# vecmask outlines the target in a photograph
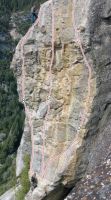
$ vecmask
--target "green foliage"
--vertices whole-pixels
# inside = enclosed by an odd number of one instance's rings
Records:
[[[14,11],[26,10],[30,10],[30,9],[34,2],[38,6],[40,3],[46,1],[44,0],[0,0],[0,137],[2,133],[3,134],[5,135],[4,139],[1,141],[0,139],[0,195],[4,193],[7,190],[15,185],[16,176],[15,173],[15,163],[16,153],[19,146],[24,126],[24,117],[25,119],[24,109],[23,105],[19,102],[17,90],[17,85],[16,80],[14,77],[13,73],[10,68],[10,65],[12,58],[14,52],[15,44],[12,40],[9,34],[9,24],[11,13]],[[22,188],[20,194],[22,196],[18,199],[22,200],[24,196],[27,192],[29,190],[28,173],[29,165],[28,161],[24,161],[26,162],[26,167],[25,167],[21,176],[21,180]],[[30,25],[29,20],[28,22],[24,21],[18,25],[19,32],[23,34],[25,33]]]
[[[30,27],[32,23],[31,24],[31,20],[26,20],[28,21],[23,21],[21,24],[21,22],[17,24],[17,30],[20,34],[24,35],[27,31],[29,27]]]
[[[18,191],[16,195],[16,200],[24,200],[25,195],[27,194],[30,188],[30,183],[28,175],[30,164],[30,159],[29,155],[25,155],[24,160],[24,168],[20,176],[20,181],[21,187]]]
[[[13,158],[9,157],[6,159],[5,165],[2,166],[4,167],[0,167],[0,174],[4,173],[3,174],[3,176],[0,175],[0,195],[1,195],[7,190],[14,186],[16,183],[15,167],[15,165],[16,161],[14,157],[16,156],[13,156]],[[8,171],[7,169],[8,167]],[[4,172],[5,170],[5,174]]]
[[[8,8],[5,0],[0,1],[0,35],[3,39],[5,36],[5,40],[0,40],[0,138],[3,133],[5,135],[4,139],[0,141],[0,195],[10,188],[15,185],[16,176],[15,173],[15,162],[16,152],[20,143],[24,125],[24,118],[25,118],[23,105],[19,102],[18,98],[17,89],[16,79],[14,77],[13,73],[10,69],[10,63],[12,59],[13,50],[14,46],[13,42],[10,37],[8,33],[10,14],[10,5],[9,8]]]
[[[13,14],[13,21],[16,27],[17,32],[21,34],[21,35],[25,35],[25,34],[28,30],[29,28],[32,24],[31,20],[31,16],[30,11],[25,11],[21,12],[18,12]]]
[[[36,6],[41,6],[39,5],[47,0],[20,0],[22,1],[18,0],[9,0],[11,1],[7,0],[0,0],[0,6],[1,10],[5,11],[9,10],[14,11],[28,9],[34,4],[36,4]]]

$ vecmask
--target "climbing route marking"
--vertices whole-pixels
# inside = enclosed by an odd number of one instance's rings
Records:
[[[44,139],[45,135],[45,128],[47,123],[47,119],[50,112],[50,101],[52,90],[52,68],[54,61],[54,45],[55,39],[54,41],[55,35],[54,31],[55,33],[54,27],[55,27],[54,12],[53,5],[53,1],[51,0],[50,3],[51,3],[52,17],[52,40],[51,44],[52,42],[51,53],[51,62],[49,68],[49,92],[48,97],[46,101],[48,102],[48,107],[46,115],[44,120],[43,135],[43,144],[42,159],[42,164],[41,175],[43,176],[45,168],[45,162],[44,164],[45,160],[44,156],[45,142],[45,137]]]
[[[74,149],[74,146],[78,145],[78,143],[76,139],[75,139],[65,152],[55,156],[55,158],[53,154],[48,161],[47,167],[45,164],[44,152],[45,148],[45,132],[47,120],[50,110],[50,101],[52,90],[52,68],[54,61],[54,43],[55,39],[54,38],[55,36],[54,31],[55,27],[54,10],[53,5],[53,1],[51,0],[50,3],[51,3],[52,11],[52,55],[51,62],[49,68],[49,82],[50,80],[48,99],[47,97],[48,107],[47,112],[45,117],[44,122],[42,134],[43,141],[42,152],[42,161],[41,174],[43,178],[45,174],[48,166],[52,161],[56,159],[60,159],[63,155],[67,162],[67,158]],[[24,48],[25,42],[26,42],[31,32],[34,28],[39,22],[39,20],[38,18],[32,27],[31,27],[27,33],[23,38],[21,42],[21,46],[22,62],[23,60],[22,67],[22,97],[24,100],[24,104],[26,115],[28,119],[31,133],[32,147],[32,153],[30,167],[30,173],[32,176],[33,172],[32,161],[33,161],[34,157],[34,145],[33,130],[33,126],[31,112],[29,108],[26,104],[25,99],[25,65]],[[89,101],[91,90],[90,92],[91,78],[92,74],[91,73],[91,67],[88,62],[84,52],[80,38],[80,35],[78,31],[74,22],[74,9],[75,1],[73,1],[73,24],[74,30],[76,34],[78,43],[85,63],[88,69],[89,74],[88,81],[88,93],[86,102],[88,103]],[[82,118],[83,119],[80,126],[82,126],[84,123],[86,112],[86,110]],[[64,46],[63,44],[62,53],[64,50]],[[66,164],[64,163],[63,163],[64,165]],[[41,14],[41,9],[40,12]],[[87,107],[87,104],[86,105]],[[87,111],[87,108],[86,109]]]
[[[33,24],[31,28],[29,28],[28,32],[26,34],[22,39],[20,42],[21,48],[22,65],[22,89],[21,87],[22,91],[22,96],[23,102],[25,109],[26,116],[28,119],[29,124],[31,133],[32,148],[32,152],[30,166],[30,177],[33,173],[32,162],[33,162],[34,154],[34,144],[33,131],[33,127],[32,118],[30,110],[26,104],[25,99],[25,63],[24,50],[24,46],[30,34],[34,28],[39,22],[39,19],[40,15],[34,24]],[[40,13],[41,15],[41,11],[40,9]]]
[[[73,26],[76,37],[77,42],[79,46],[80,50],[84,60],[84,62],[87,68],[89,73],[88,78],[88,93],[86,103],[85,109],[84,113],[81,113],[81,118],[82,116],[80,127],[82,127],[84,123],[86,117],[87,111],[87,103],[88,103],[90,99],[91,89],[91,82],[92,72],[91,67],[85,55],[82,45],[80,37],[80,34],[76,26],[74,17],[75,7],[75,0],[73,0],[73,9],[72,16],[73,22]],[[66,164],[69,159],[69,158],[71,154],[74,150],[74,147],[79,145],[78,139],[78,135],[76,139],[75,137],[74,140],[71,145],[67,148],[67,150],[62,153],[58,155],[52,155],[48,161],[48,165],[46,166],[45,167],[45,172],[44,177],[49,166],[53,160],[57,159],[61,160],[60,159],[64,157],[64,159],[62,159],[67,161],[61,164],[63,165],[61,167]],[[64,45],[62,45],[62,54],[64,50]],[[80,130],[79,128],[78,133]],[[55,174],[56,176],[56,173]]]

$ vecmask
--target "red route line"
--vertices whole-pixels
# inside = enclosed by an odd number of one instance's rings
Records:
[[[77,39],[78,44],[80,48],[84,61],[84,62],[86,65],[88,69],[89,74],[88,79],[88,93],[86,102],[88,103],[89,101],[90,96],[91,92],[91,84],[92,72],[91,67],[85,55],[82,45],[80,37],[80,35],[75,24],[74,14],[75,10],[75,0],[73,0],[73,11],[72,16],[73,22],[73,26]],[[49,165],[53,160],[58,159],[60,159],[64,154],[64,159],[65,157],[66,161],[69,161],[66,159],[69,159],[68,155],[69,156],[71,152],[71,149],[73,153],[73,150],[74,146],[78,145],[78,141],[77,141],[74,139],[72,143],[65,152],[58,155],[52,155],[48,161],[48,164],[47,169],[45,165],[45,174],[43,174],[43,178],[46,173],[46,169],[47,170]],[[87,112],[87,103],[86,105],[86,110],[83,114],[82,116],[82,120],[80,126],[80,127],[83,126],[85,120],[85,116]],[[63,53],[63,48],[64,48],[62,45],[62,51]]]
[[[75,9],[75,0],[73,0],[73,14],[72,12],[73,16],[72,14],[73,18],[72,16],[73,22],[73,27],[76,34],[78,44],[80,48],[84,61],[88,69],[89,74],[88,79],[88,93],[86,103],[87,101],[86,106],[86,110],[83,114],[81,123],[80,127],[82,127],[84,123],[85,119],[85,116],[87,112],[87,104],[89,101],[90,96],[91,92],[91,82],[92,72],[91,67],[85,55],[82,45],[79,33],[76,26],[74,17]],[[73,152],[73,149],[75,145],[78,145],[78,143],[75,139],[73,142],[69,147],[63,154],[66,160],[66,162],[69,155],[70,155],[71,151]]]
[[[43,136],[46,136],[45,135],[45,128],[47,121],[48,116],[50,112],[50,101],[52,90],[52,69],[54,61],[55,51],[54,53],[54,48],[55,38],[54,40],[55,36],[55,25],[54,12],[53,5],[53,1],[51,0],[51,4],[52,16],[52,41],[51,54],[52,54],[51,58],[51,62],[49,68],[49,85],[50,83],[49,88],[49,94],[47,99],[48,105],[48,107],[44,122],[43,132]],[[45,163],[44,159],[45,160],[44,156],[45,142],[45,138],[43,137],[43,144],[42,159],[42,167],[41,174],[43,178],[45,168],[45,164],[44,161]]]
[[[88,103],[89,101],[90,96],[91,92],[91,82],[92,72],[91,67],[85,55],[82,45],[80,38],[80,36],[76,26],[74,17],[75,7],[75,0],[73,0],[73,18],[72,16],[73,22],[73,27],[76,34],[77,40],[78,43],[83,57],[85,63],[88,69],[89,74],[88,79],[88,93],[86,102]],[[75,139],[73,142],[69,147],[63,154],[66,160],[66,157],[68,157],[67,153],[71,153],[71,149],[73,153],[73,149],[75,145],[78,145],[78,143]],[[85,119],[85,116],[87,112],[87,103],[86,105],[86,110],[83,115],[82,118],[81,124],[80,127],[82,127],[84,123]]]
[[[25,42],[26,42],[30,34],[36,25],[38,25],[39,21],[39,17],[40,19],[42,12],[41,14],[41,9],[40,7],[40,12],[38,13],[40,13],[38,18],[34,24],[28,31],[21,41],[20,43],[21,47],[22,61],[23,61],[22,66],[22,96],[25,109],[26,115],[28,119],[31,133],[32,148],[32,152],[30,166],[30,177],[33,173],[33,162],[32,164],[34,157],[34,143],[33,130],[33,126],[31,113],[25,102],[25,65],[24,48]],[[52,27],[52,56],[51,63],[49,69],[50,82],[50,86],[48,100],[50,100],[52,88],[52,72],[51,72],[53,64],[54,58],[54,30]],[[44,155],[45,139],[44,141],[45,133],[45,125],[48,115],[50,111],[50,105],[48,102],[48,109],[46,114],[44,123],[43,127],[42,136],[43,140],[42,153],[42,164],[41,173],[43,173],[44,169]],[[52,21],[54,24],[54,15],[52,15]],[[52,0],[51,0],[47,3],[51,3],[52,5]]]
[[[52,54],[51,63],[49,69],[50,86],[48,100],[49,100],[48,105],[48,109],[46,114],[45,119],[43,130],[43,141],[42,158],[42,170],[41,168],[42,177],[44,177],[44,172],[46,173],[47,168],[49,164],[54,160],[58,158],[59,160],[61,156],[64,155],[66,159],[65,153],[66,155],[72,149],[73,145],[77,145],[77,141],[74,140],[70,147],[63,153],[60,156],[60,154],[54,157],[54,155],[53,154],[53,159],[50,158],[48,163],[47,167],[45,166],[44,165],[44,151],[45,143],[44,139],[45,133],[45,124],[50,111],[50,100],[52,89],[52,68],[54,60],[54,27],[55,23],[54,16],[53,4],[52,0],[51,0],[52,10]],[[31,27],[27,33],[23,38],[21,42],[21,46],[22,50],[21,49],[23,63],[22,64],[22,98],[25,99],[25,88],[24,84],[25,80],[25,62],[24,51],[24,47],[26,40],[27,40],[30,33],[39,22],[39,20],[38,18],[32,27]],[[80,36],[76,27],[74,23],[73,25],[74,29],[76,34],[78,43],[82,54],[84,59],[84,61],[87,67],[89,72],[88,83],[88,92],[87,103],[89,100],[91,91],[90,93],[90,89],[91,76],[91,67],[88,62],[86,57],[81,43]],[[29,120],[29,124],[31,131],[32,149],[31,161],[30,166],[30,174],[34,173],[33,172],[32,166],[32,162],[34,158],[34,145],[33,130],[32,119],[31,114],[29,109],[26,105],[25,101],[24,100],[24,104],[26,115],[27,116]],[[73,2],[73,12],[74,10],[74,0]],[[83,119],[82,122],[81,126],[83,125],[84,121]],[[74,12],[73,14],[73,23],[74,21]],[[83,117],[85,120],[85,113]],[[41,9],[40,12],[41,14]]]
[[[32,149],[31,159],[30,166],[30,177],[33,173],[32,164],[34,156],[34,144],[33,129],[32,118],[31,113],[25,102],[25,62],[24,51],[24,47],[25,43],[27,40],[30,34],[34,28],[39,22],[39,18],[36,20],[36,21],[28,31],[25,36],[24,36],[20,42],[21,47],[22,65],[22,95],[23,103],[25,108],[25,112],[28,119],[31,133]],[[41,12],[41,8],[40,10],[40,14],[39,16],[40,18]]]

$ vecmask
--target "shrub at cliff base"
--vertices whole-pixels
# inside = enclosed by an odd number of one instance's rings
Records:
[[[20,144],[21,139],[24,127],[24,117],[25,119],[24,109],[23,105],[19,101],[17,90],[17,84],[12,71],[11,72],[10,65],[14,52],[15,47],[15,43],[12,39],[9,33],[10,25],[10,18],[13,12],[20,11],[24,11],[28,10],[30,13],[30,9],[34,2],[38,4],[45,1],[39,0],[20,0],[0,0],[0,195],[1,195],[6,191],[15,185],[16,180],[15,169],[16,169],[15,164],[17,150]],[[23,22],[21,28],[19,23],[19,27],[21,33],[25,34],[25,33],[30,25],[31,24],[23,24]],[[24,189],[22,192],[24,194],[27,190]]]
[[[29,155],[25,155],[24,160],[24,168],[20,176],[20,181],[21,187],[16,194],[16,200],[24,200],[25,195],[27,194],[30,188],[30,183],[28,174],[30,165],[30,159]]]

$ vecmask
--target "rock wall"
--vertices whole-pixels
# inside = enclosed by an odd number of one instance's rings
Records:
[[[0,195],[0,200],[15,200],[15,192],[13,188],[9,190],[1,196]]]
[[[105,125],[110,113],[109,108],[110,100],[110,75],[109,73],[110,59],[109,55],[110,47],[105,50],[110,41],[109,32],[107,38],[103,30],[107,32],[109,30],[108,26],[110,22],[108,12],[110,1],[70,0],[50,0],[41,6],[38,19],[17,46],[15,55],[11,66],[17,78],[19,97],[24,104],[26,116],[25,129],[24,134],[30,134],[32,151],[31,157],[30,176],[35,172],[38,180],[38,187],[32,192],[28,194],[27,199],[42,199],[61,200],[74,183],[84,175],[87,167],[92,170],[95,162],[99,163],[98,158],[98,146],[104,137],[103,133],[101,137],[101,130]],[[20,160],[30,147],[24,149],[25,141],[21,145],[24,152],[20,154]],[[106,6],[104,12],[102,12],[102,7]],[[97,157],[95,155],[94,149],[96,149]],[[99,20],[99,14],[103,20]],[[18,176],[22,169],[19,171]],[[99,152],[101,151],[99,147]]]
[[[69,200],[69,199],[73,200],[88,199],[86,200],[93,199],[97,200],[106,199],[111,199],[110,182],[111,157],[111,105],[110,107],[111,101],[111,92],[110,88],[111,82],[111,74],[110,76],[111,64],[110,59],[111,49],[110,44],[111,40],[110,36],[111,32],[110,28],[111,22],[111,0],[92,0],[89,7],[88,20],[88,29],[90,45],[90,55],[93,61],[93,67],[96,73],[96,86],[97,90],[96,95],[93,102],[92,109],[92,113],[89,121],[87,125],[88,131],[87,137],[85,139],[85,156],[87,155],[89,163],[86,171],[86,175],[84,179],[77,183],[77,184],[70,194],[66,199]]]
[[[101,200],[105,199],[110,200],[111,198],[111,182],[110,184],[111,175],[110,171],[111,167],[111,152],[104,160],[104,162],[100,165],[95,167],[95,169],[89,174],[88,174],[81,180],[76,184],[74,188],[68,196],[63,200],[80,200],[84,199],[91,200],[89,199]]]
[[[91,49],[90,54],[92,57],[94,64],[94,69],[96,73],[96,83],[97,91],[96,96],[93,102],[93,106],[91,120],[90,118],[89,125],[90,125],[87,143],[90,147],[91,151],[89,155],[89,165],[88,170],[91,171],[95,166],[100,164],[103,161],[110,151],[111,147],[110,145],[111,137],[110,131],[111,105],[110,107],[111,101],[111,94],[110,87],[111,77],[110,73],[111,67],[110,56],[111,50],[110,43],[111,39],[110,36],[111,32],[110,28],[111,18],[111,1],[109,0],[104,1],[106,0],[97,1],[95,0],[91,2],[89,12],[89,22],[88,20],[89,28],[89,32]]]

